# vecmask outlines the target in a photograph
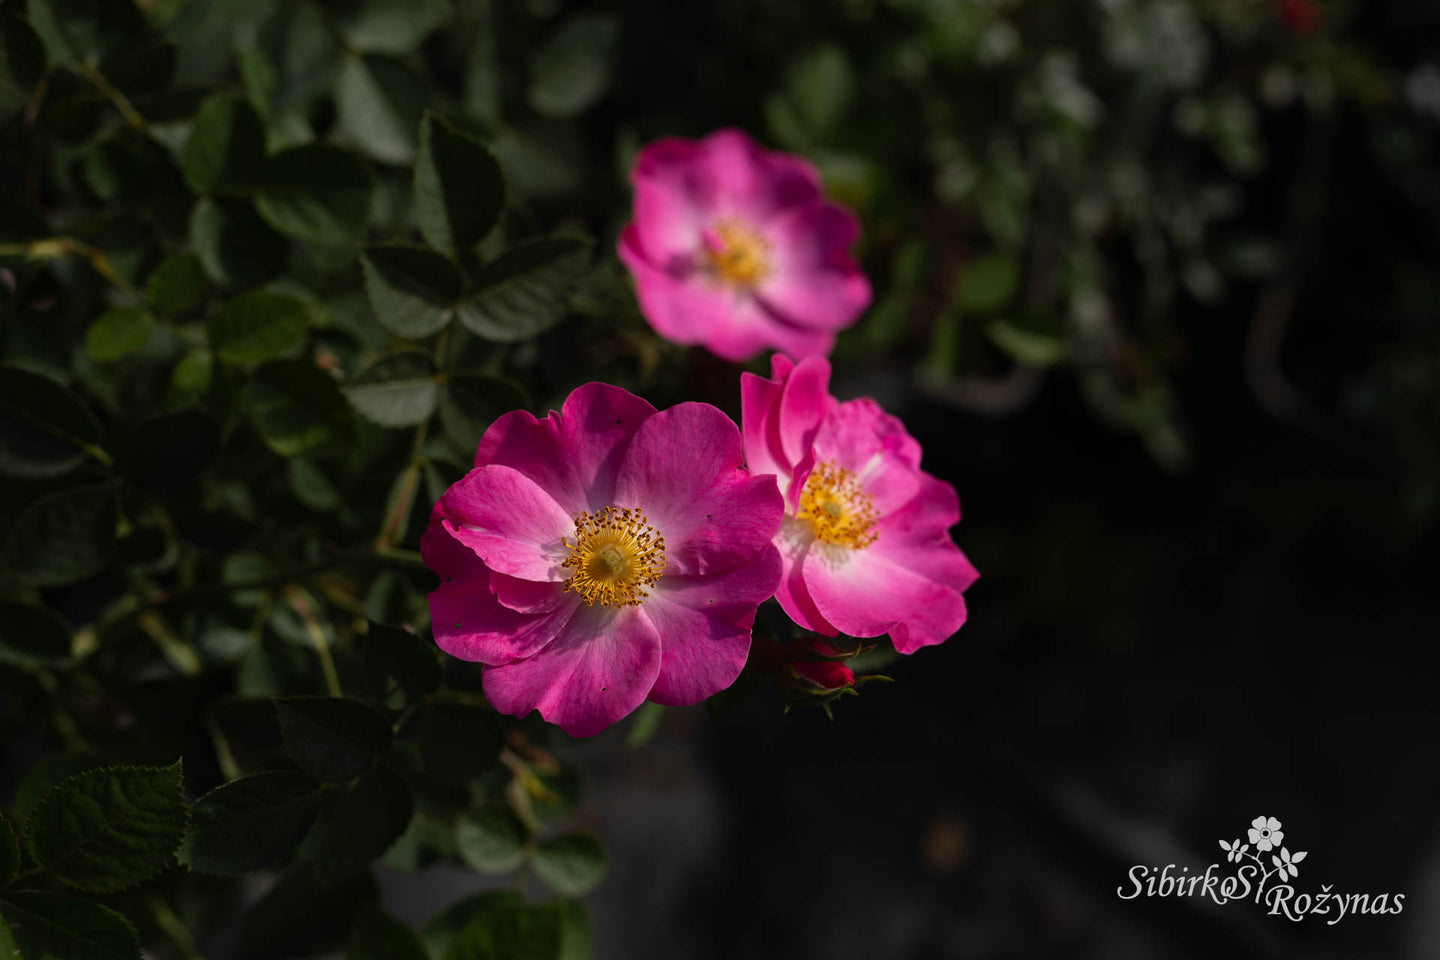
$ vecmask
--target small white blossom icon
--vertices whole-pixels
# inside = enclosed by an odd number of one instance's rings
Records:
[[[1260,816],[1254,819],[1248,832],[1249,841],[1261,852],[1268,852],[1280,846],[1284,836],[1281,830],[1281,823],[1276,818]]]
[[[1287,849],[1282,847],[1279,856],[1272,856],[1272,861],[1277,871],[1280,881],[1298,876],[1298,871],[1295,865],[1304,860],[1307,855],[1305,851],[1298,852],[1292,856]]]
[[[1220,845],[1227,853],[1227,861],[1238,864],[1249,848],[1249,844],[1244,844],[1237,838],[1233,842],[1219,841]]]

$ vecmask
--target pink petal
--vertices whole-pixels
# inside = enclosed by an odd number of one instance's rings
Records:
[[[512,467],[533,480],[572,518],[584,509],[598,509],[609,503],[613,494],[614,475],[632,434],[655,409],[650,403],[620,388],[603,383],[588,383],[573,390],[558,412],[552,411],[545,419],[537,419],[525,411],[515,411],[496,420],[486,432],[476,453],[476,466],[494,464]]]
[[[477,467],[449,489],[440,502],[446,517],[444,525],[454,538],[475,552],[491,570],[529,580],[562,580],[567,578],[560,564],[570,552],[561,540],[573,530],[573,521],[547,493],[526,475],[507,466]]]
[[[571,602],[575,596],[564,592],[562,583],[553,581],[536,582],[509,576],[492,571],[489,576],[490,589],[500,603],[509,609],[528,614],[545,614],[552,613]]]
[[[783,212],[767,225],[767,233],[772,241],[774,271],[757,292],[768,307],[797,325],[834,331],[853,325],[873,299],[870,284],[849,251],[859,232],[858,222],[851,213],[834,204],[818,200]]]
[[[489,570],[472,549],[456,540],[444,526],[444,515],[441,502],[437,502],[432,509],[427,529],[420,539],[420,549],[425,565],[444,581],[461,577],[489,578]]]
[[[739,675],[747,659],[757,605],[773,595],[782,570],[777,550],[769,545],[749,564],[723,574],[697,577],[663,576],[642,609],[661,637],[662,660],[660,670],[648,699],[667,705],[694,704],[730,686]]]
[[[722,216],[736,216],[759,225],[781,210],[810,201],[821,194],[821,181],[818,173],[809,162],[798,156],[766,150],[742,131],[727,129],[714,132],[702,140],[706,166],[715,190],[715,210]]]
[[[616,481],[616,504],[641,509],[666,539],[667,574],[698,575],[727,570],[749,561],[772,540],[780,525],[784,507],[773,477],[750,477],[743,468],[740,432],[721,410],[704,403],[681,403],[648,419],[634,437]]]
[[[437,645],[447,653],[460,659],[495,666],[534,655],[552,641],[564,628],[581,603],[576,596],[567,595],[568,602],[549,613],[533,615],[518,612],[501,605],[490,591],[488,580],[483,578],[458,578],[444,583],[429,596],[433,632]]]
[[[853,551],[816,543],[805,559],[803,570],[804,581],[820,613],[843,633],[858,637],[874,637],[889,632],[898,652],[906,653],[944,641],[963,625],[967,614],[962,594],[929,578],[926,573],[896,565],[872,549]]]
[[[874,456],[881,453],[893,453],[912,468],[918,468],[921,460],[920,444],[912,438],[899,419],[887,413],[871,398],[862,398],[834,404],[827,409],[825,419],[815,437],[816,458],[821,461],[834,460],[848,469],[859,471]]]
[[[829,404],[828,385],[831,367],[823,357],[808,357],[797,365],[781,354],[771,357],[776,379],[769,380],[747,373],[741,379],[745,452],[752,474],[775,473],[781,489],[790,501],[788,507],[793,512],[800,489],[791,485],[797,474],[802,482],[812,466],[807,460],[817,431]]]
[[[813,542],[808,533],[800,534],[792,532],[789,537],[784,529],[776,541],[781,553],[783,567],[781,581],[777,588],[776,599],[789,617],[800,627],[828,636],[836,636],[839,632],[820,612],[810,594],[804,575],[805,561]],[[787,520],[786,525],[790,526],[796,522]]]
[[[557,637],[532,657],[485,670],[482,680],[485,694],[497,711],[521,718],[534,709],[572,736],[593,736],[638,708],[652,687],[661,665],[661,645],[658,633],[637,607],[610,608],[580,604]]]

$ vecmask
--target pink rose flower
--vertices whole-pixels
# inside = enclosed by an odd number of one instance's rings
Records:
[[[427,564],[443,581],[429,597],[436,643],[449,654],[485,665],[482,682],[488,700],[502,713],[523,716],[534,709],[576,737],[597,734],[648,699],[667,705],[693,704],[731,685],[746,662],[757,605],[773,594],[781,571],[773,541],[784,507],[773,479],[745,472],[739,431],[731,419],[709,404],[683,403],[662,412],[619,387],[594,382],[573,390],[560,411],[538,420],[525,411],[511,412],[491,424],[477,449],[475,469],[449,489],[436,506],[420,546]]]
[[[941,642],[956,632],[967,619],[964,592],[979,576],[947,532],[961,517],[955,488],[920,469],[921,449],[899,421],[867,398],[840,403],[828,393],[830,366],[823,358],[808,358],[797,365],[777,354],[772,360],[773,380],[742,374],[743,433],[748,466],[754,475],[775,474],[786,503],[786,518],[776,539],[785,568],[776,599],[799,626],[829,636],[872,637],[887,633],[901,654]]]
[[[871,300],[871,287],[849,252],[860,230],[853,214],[823,198],[818,173],[801,157],[765,150],[739,130],[720,130],[697,142],[671,137],[648,144],[640,153],[633,168],[634,220],[622,230],[617,251],[634,278],[641,310],[658,333],[677,344],[702,344],[724,359],[744,362],[769,347],[798,357],[829,354],[837,331],[853,324]]]

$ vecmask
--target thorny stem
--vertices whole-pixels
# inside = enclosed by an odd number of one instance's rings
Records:
[[[138,130],[145,130],[149,124],[121,92],[93,65],[87,64],[82,68],[85,76],[117,109],[129,125]]]

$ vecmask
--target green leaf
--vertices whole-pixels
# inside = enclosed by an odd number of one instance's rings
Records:
[[[403,427],[424,423],[435,412],[440,387],[430,357],[422,353],[410,351],[382,358],[360,375],[353,385],[345,388],[345,394],[358,411],[373,422],[388,427]]]
[[[324,472],[314,463],[305,457],[292,457],[287,462],[287,469],[291,490],[302,503],[313,510],[322,512],[332,510],[341,503],[340,495]]]
[[[590,891],[601,881],[606,870],[606,855],[598,839],[588,834],[573,833],[559,836],[537,846],[532,855],[532,863],[536,876],[555,892],[563,896],[580,896]]]
[[[114,546],[117,509],[114,489],[107,483],[62,490],[33,502],[15,519],[0,551],[0,559],[17,581],[39,586],[57,586],[85,579],[103,568]]]
[[[553,907],[559,914],[561,930],[561,945],[558,960],[590,960],[594,956],[593,937],[588,913],[583,903],[571,900],[557,902]]]
[[[9,885],[19,871],[21,860],[21,852],[18,839],[10,822],[4,815],[0,813],[0,890]]]
[[[277,276],[284,268],[287,256],[286,241],[260,218],[248,202],[204,199],[197,204],[192,214],[190,225],[191,243],[209,276],[218,283],[237,288],[258,286]]]
[[[468,455],[476,449],[484,432],[495,419],[508,412],[528,407],[528,399],[522,387],[513,381],[483,374],[467,373],[451,375],[445,382],[440,401],[440,419],[445,432],[457,449]]]
[[[354,424],[351,408],[334,379],[307,360],[276,360],[257,369],[249,385],[251,400],[251,416],[259,433],[272,450],[285,457],[342,446],[353,436]]]
[[[442,956],[444,960],[560,960],[565,946],[565,916],[558,903],[538,905],[512,905],[480,913],[452,940]]]
[[[453,903],[431,919],[424,928],[422,937],[429,954],[435,958],[445,958],[453,941],[470,925],[482,922],[487,916],[513,908],[524,907],[524,901],[518,892],[511,890],[494,890],[477,894]]]
[[[22,960],[140,960],[139,942],[135,930],[121,914],[97,903],[65,894],[42,891],[7,891],[0,901],[0,915],[12,938],[14,955]]]
[[[56,785],[74,775],[102,765],[94,756],[80,754],[55,753],[43,758],[27,770],[15,792],[12,809],[17,822],[25,821],[44,798]]]
[[[245,188],[258,182],[265,164],[265,134],[260,118],[248,102],[234,95],[218,94],[206,100],[199,112],[182,154],[183,173],[192,190],[201,194],[221,189]]]
[[[783,93],[775,95],[765,105],[767,120],[777,137],[792,147],[799,148],[828,142],[837,130],[847,111],[853,94],[854,80],[848,59],[842,48],[828,44],[811,51],[796,61],[787,72]]]
[[[386,56],[347,56],[342,66],[337,81],[336,95],[337,115],[337,139],[354,144],[376,160],[394,164],[411,164],[416,156],[416,130],[424,110],[425,92],[411,71],[403,64]]]
[[[167,397],[167,405],[174,408],[203,402],[209,393],[214,373],[213,355],[207,351],[200,350],[189,354],[180,360],[172,371]]]
[[[447,701],[433,701],[424,708],[417,726],[420,749],[429,775],[445,782],[463,783],[487,773],[497,764],[504,739],[503,731],[495,714],[483,707]]]
[[[416,215],[423,235],[430,246],[467,260],[473,255],[474,247],[490,233],[498,223],[505,204],[505,182],[499,162],[486,145],[428,113],[421,123],[414,186]]]
[[[1019,363],[1036,367],[1051,366],[1064,360],[1069,355],[1069,346],[1062,331],[1055,322],[1037,314],[993,321],[984,328],[988,337],[1003,351]]]
[[[449,258],[423,247],[399,245],[367,247],[361,257],[369,303],[381,325],[392,332],[411,339],[426,337],[444,328],[453,319],[456,303],[462,294],[464,278],[456,264]]]
[[[535,56],[529,96],[531,105],[540,113],[555,117],[574,116],[594,104],[608,90],[619,46],[619,20],[612,15],[601,13],[582,13],[568,19]]]
[[[356,239],[368,222],[374,185],[370,171],[362,158],[348,151],[329,146],[312,144],[288,149],[270,157],[263,170],[256,206],[261,216],[280,233],[303,240],[323,244],[338,244]]]
[[[237,365],[253,365],[275,358],[293,349],[303,341],[311,316],[310,304],[295,297],[263,290],[243,294],[225,305],[209,321],[209,338],[213,352],[223,361]]]
[[[65,473],[85,459],[86,449],[99,443],[103,435],[99,422],[81,400],[59,382],[45,375],[18,366],[0,365],[0,474],[24,477],[52,477]]]
[[[20,666],[40,665],[53,666],[69,660],[72,655],[72,637],[70,628],[63,620],[46,608],[11,602],[0,602],[0,662]]]
[[[159,493],[173,493],[185,490],[199,473],[209,466],[220,449],[220,427],[209,414],[193,407],[155,416],[140,423],[115,446],[116,468],[142,490]]]
[[[447,22],[452,13],[450,0],[368,0],[341,22],[341,30],[353,48],[363,51],[396,54],[408,53],[415,49],[428,34]]]
[[[392,690],[396,688],[403,692],[407,701],[415,701],[437,690],[441,679],[441,667],[432,641],[397,628],[371,622],[364,640],[364,670],[368,688],[374,697],[383,704],[389,700]]]
[[[201,797],[192,808],[190,828],[180,859],[195,870],[222,875],[237,875],[276,865],[297,847],[314,822],[319,806],[319,783],[305,774],[291,771],[265,772],[228,783]]]
[[[497,808],[463,814],[456,820],[455,831],[456,846],[462,861],[480,873],[495,874],[507,873],[520,866],[524,859],[525,827],[508,808]]]
[[[406,925],[377,907],[359,911],[352,926],[346,952],[346,960],[428,960],[425,948],[416,934]]]
[[[466,328],[480,337],[498,342],[515,342],[532,338],[549,329],[561,320],[589,260],[591,242],[579,238],[557,237],[528,242],[514,247],[487,265],[475,279],[476,293],[461,305],[459,316]]]
[[[203,266],[198,258],[191,254],[174,254],[164,259],[149,278],[146,289],[147,300],[152,310],[162,317],[171,318],[187,312],[199,305],[204,295],[206,282]]]
[[[627,728],[625,740],[627,748],[635,749],[647,743],[659,728],[665,709],[663,705],[646,700],[637,710]]]
[[[143,310],[132,308],[112,309],[99,317],[88,329],[85,340],[85,350],[90,359],[97,363],[113,363],[139,350],[149,337],[153,324],[152,318]]]
[[[93,893],[115,892],[145,881],[169,865],[185,835],[187,812],[182,789],[181,762],[165,767],[108,767],[88,771],[64,781],[46,795],[30,817],[26,827],[27,847],[37,866],[71,886]]]
[[[25,108],[37,83],[44,76],[48,66],[45,47],[41,39],[26,20],[7,9],[0,13],[0,119],[8,119]]]
[[[979,313],[992,312],[1006,305],[1015,295],[1019,278],[1019,267],[1015,258],[1002,254],[990,254],[974,259],[964,270],[959,279],[956,295],[958,305],[970,312]]]
[[[333,807],[325,812],[315,829],[313,854],[317,879],[323,886],[332,886],[365,869],[383,854],[405,831],[413,815],[413,799],[409,788],[399,776],[385,767],[378,767],[348,786],[340,796]]]
[[[348,781],[360,776],[370,769],[379,755],[389,749],[392,737],[391,725],[385,718],[358,701],[337,697],[308,696],[276,699],[275,706],[287,752],[304,771],[319,779],[332,782]]]

